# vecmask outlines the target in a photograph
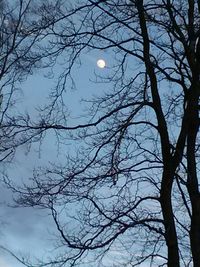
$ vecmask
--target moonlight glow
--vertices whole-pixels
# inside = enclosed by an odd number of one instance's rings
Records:
[[[105,60],[101,59],[100,58],[97,62],[97,66],[100,68],[105,68],[106,64]]]

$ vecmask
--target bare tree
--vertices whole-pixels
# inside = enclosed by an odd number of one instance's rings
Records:
[[[20,116],[16,114],[16,110],[12,108],[16,106],[16,102],[21,98],[20,91],[21,85],[36,69],[49,67],[49,64],[45,58],[50,55],[46,44],[45,37],[47,38],[47,28],[51,27],[58,18],[57,14],[55,12],[51,12],[51,17],[42,15],[46,7],[53,9],[53,4],[47,0],[44,7],[42,1],[28,0],[17,0],[7,1],[1,0],[0,3],[0,107],[1,105],[0,114],[0,136],[1,144],[0,149],[1,155],[0,160],[2,161],[10,155],[12,155],[16,147],[29,139],[20,137],[22,138],[16,140],[17,129],[11,125],[16,124]],[[54,1],[54,6],[57,7],[58,2]],[[46,48],[46,50],[41,51],[41,47]]]
[[[55,89],[51,94],[52,103],[46,106],[41,114],[42,120],[38,123],[28,118],[14,125],[31,136],[53,131],[61,142],[74,142],[78,152],[66,156],[66,161],[59,165],[53,164],[48,168],[43,168],[34,173],[32,186],[14,190],[21,193],[18,204],[25,206],[34,206],[49,209],[54,220],[60,237],[58,257],[47,264],[54,266],[66,266],[77,263],[86,264],[93,260],[106,264],[106,260],[116,260],[115,264],[135,266],[166,266],[170,267],[189,266],[200,267],[200,216],[199,169],[199,106],[200,82],[200,2],[193,0],[155,0],[151,1],[143,0],[119,1],[115,0],[87,0],[61,4],[57,11],[61,19],[48,29],[48,34],[54,38],[48,47],[53,59],[61,57],[65,58],[65,66]],[[109,89],[105,94],[92,99],[88,118],[85,123],[70,126],[65,115],[65,102],[63,97],[67,84],[67,79],[71,77],[74,64],[81,59],[81,55],[95,50],[107,51],[112,58],[113,66],[108,69],[107,76],[96,78],[108,85]],[[43,8],[43,17],[47,9]]]

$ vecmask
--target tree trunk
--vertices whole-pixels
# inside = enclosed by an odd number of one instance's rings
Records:
[[[198,130],[199,124],[198,113],[196,108],[196,110],[194,109],[195,103],[195,101],[192,101],[191,105],[192,107],[190,111],[189,130],[187,142],[187,157],[188,173],[187,186],[191,202],[192,208],[191,226],[190,233],[191,250],[192,252],[194,267],[199,267],[200,265],[200,198],[198,180],[197,174],[196,157],[195,149],[196,147],[196,138]],[[196,101],[196,107],[198,104],[196,99]]]
[[[165,171],[164,169],[161,190],[161,196],[160,196],[162,212],[164,221],[165,229],[165,238],[168,251],[168,267],[180,267],[180,263],[178,246],[178,242],[175,224],[174,219],[172,204],[171,198],[171,194],[173,181],[173,177],[171,171]]]
[[[200,197],[196,198],[195,197],[192,210],[191,227],[190,232],[191,248],[193,259],[193,266],[195,267],[199,267],[200,265]]]

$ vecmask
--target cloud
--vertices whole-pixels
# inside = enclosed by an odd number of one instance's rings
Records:
[[[1,253],[4,251],[1,251],[0,254],[0,267],[23,267],[25,266],[12,256],[5,252],[6,253]]]
[[[0,266],[5,267],[12,267],[6,263],[6,261],[0,258]]]

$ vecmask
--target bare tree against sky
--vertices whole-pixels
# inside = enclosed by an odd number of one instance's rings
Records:
[[[59,6],[56,11],[60,19],[47,29],[48,36],[52,37],[48,47],[51,52],[51,61],[64,57],[65,63],[57,85],[51,96],[52,102],[41,110],[41,122],[34,122],[29,117],[14,125],[30,136],[53,131],[61,144],[74,142],[77,151],[67,155],[65,161],[34,172],[31,186],[15,190],[21,193],[17,203],[22,206],[41,207],[50,211],[58,231],[58,246],[60,250],[57,257],[48,264],[54,266],[66,266],[77,263],[86,264],[93,260],[100,262],[113,256],[116,265],[139,266],[143,263],[149,266],[166,266],[170,267],[189,266],[200,267],[200,208],[199,177],[199,106],[200,82],[200,2],[193,0],[156,0],[152,1],[142,0],[121,1],[107,0],[75,1],[71,5],[66,2]],[[98,81],[105,82],[109,89],[101,95],[92,99],[88,104],[89,114],[84,124],[70,125],[65,114],[65,104],[64,95],[69,79],[73,78],[73,68],[76,61],[80,60],[82,55],[96,50],[107,52],[112,59],[113,67],[109,69],[105,77],[97,77]],[[49,12],[44,3],[43,13],[48,18]]]
[[[52,13],[54,16],[46,18],[41,15],[43,8],[42,1],[26,0],[17,0],[7,1],[1,0],[0,3],[0,100],[1,107],[0,114],[0,122],[1,126],[0,135],[1,144],[0,149],[1,154],[0,159],[1,161],[13,154],[15,147],[24,142],[22,138],[16,141],[15,136],[17,132],[17,129],[12,127],[12,124],[16,123],[18,119],[15,115],[15,104],[22,98],[20,90],[22,84],[31,74],[32,76],[34,70],[47,67],[47,63],[45,59],[47,52],[40,50],[40,46],[44,46],[43,39],[47,37],[46,28],[51,27],[51,26],[57,18],[56,14]],[[46,5],[48,5],[48,1],[46,1]]]
[[[31,49],[36,42],[38,33],[35,31],[34,37],[22,32],[22,27],[30,27],[34,31],[33,25],[31,25],[31,18],[29,15],[30,24],[28,23],[27,18],[28,13],[30,13],[30,1],[5,1],[1,0],[0,29],[0,65],[1,97],[1,115],[0,122],[4,124],[4,128],[1,128],[1,154],[2,152],[1,160],[6,159],[14,150],[16,145],[12,140],[12,129],[8,127],[9,113],[17,99],[18,93],[19,83],[27,78],[27,76],[32,70],[37,61],[36,51],[32,52]],[[32,58],[32,62],[30,62],[31,56]]]

